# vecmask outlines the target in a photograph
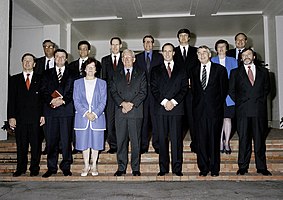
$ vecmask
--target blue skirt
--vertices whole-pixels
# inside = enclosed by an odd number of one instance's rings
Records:
[[[85,130],[75,130],[76,138],[76,149],[82,151],[87,150],[85,149],[91,148],[95,150],[103,150],[104,148],[104,131],[94,131],[89,128]]]

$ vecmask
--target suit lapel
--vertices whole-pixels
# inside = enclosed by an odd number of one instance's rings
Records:
[[[250,82],[244,66],[242,64],[239,68],[239,74],[242,80],[243,80],[243,84],[244,83],[250,87],[252,86]]]

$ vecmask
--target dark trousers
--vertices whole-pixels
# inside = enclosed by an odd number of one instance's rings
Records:
[[[72,126],[73,122],[73,117],[47,117],[45,118],[46,122],[46,130],[45,135],[46,133],[47,155],[47,164],[48,170],[52,171],[53,172],[57,172],[58,168],[57,165],[58,161],[59,149],[59,145],[61,145],[62,151],[62,160],[60,164],[60,168],[62,171],[66,170],[70,170],[70,167],[73,161],[72,156],[72,144],[71,144],[73,128]]]
[[[253,117],[248,117],[242,118],[238,117],[237,120],[237,131],[239,135],[239,146],[238,161],[238,165],[240,169],[248,169],[249,167],[250,160],[252,151],[252,139],[254,142],[254,152],[255,156],[256,168],[261,170],[266,169],[267,169],[266,160],[266,146],[265,142],[266,138],[266,129],[267,119],[263,118]]]
[[[210,171],[214,173],[218,173],[220,170],[220,140],[222,127],[223,119],[222,117],[216,118],[209,118],[203,117],[195,121],[195,130],[198,147],[197,148],[197,162],[199,170],[203,172],[207,172],[208,173]]]
[[[37,124],[22,124],[18,122],[17,123],[17,127],[15,130],[16,141],[17,149],[17,171],[24,172],[22,173],[26,172],[27,168],[28,160],[28,153],[29,145],[30,143],[31,149],[31,157],[30,166],[29,170],[32,172],[38,172],[40,169],[39,165],[40,161],[41,150],[40,141],[40,132],[39,119]]]
[[[149,135],[150,128],[151,126],[152,134],[152,145],[154,148],[155,149],[159,149],[158,134],[157,129],[157,125],[156,116],[154,112],[154,98],[150,93],[150,96],[149,94],[144,102],[144,108],[143,110],[144,114],[142,126],[141,139],[141,149],[146,150],[148,150],[149,146],[150,134]]]
[[[116,136],[115,121],[115,104],[113,99],[109,93],[108,95],[106,109],[106,119],[107,127],[105,137],[106,135],[106,139],[111,149],[117,149],[117,140]]]
[[[185,116],[184,121],[186,125],[185,126],[185,134],[186,134],[189,129],[190,134],[191,142],[190,146],[194,151],[197,147],[197,142],[196,135],[194,129],[194,125],[192,111],[192,96],[191,91],[188,91],[188,92],[185,99],[185,109],[186,113]],[[185,135],[183,136],[185,137]]]
[[[157,115],[158,128],[159,138],[159,162],[160,172],[163,172],[168,173],[169,171],[169,165],[170,161],[169,154],[169,139],[171,142],[171,146],[172,172],[174,173],[178,172],[182,172],[183,155],[183,150],[182,127],[182,116],[166,115]]]
[[[116,117],[115,124],[116,124],[117,138],[117,154],[118,170],[121,171],[126,171],[128,162],[128,148],[129,140],[130,138],[131,146],[131,165],[132,171],[140,171],[140,136],[141,132],[142,118],[128,118]]]

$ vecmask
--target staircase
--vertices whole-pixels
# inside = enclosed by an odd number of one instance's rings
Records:
[[[183,165],[183,170],[184,176],[180,177],[174,175],[170,172],[168,175],[160,177],[156,175],[159,171],[158,160],[158,154],[155,153],[153,148],[151,146],[148,153],[141,155],[141,166],[140,166],[142,175],[139,177],[132,177],[130,165],[128,165],[127,173],[125,176],[115,177],[113,175],[117,169],[116,154],[108,154],[104,150],[100,155],[98,163],[98,167],[99,175],[93,178],[90,173],[87,177],[81,177],[80,174],[83,167],[83,161],[82,154],[73,155],[74,161],[71,170],[74,174],[65,178],[59,169],[57,174],[47,178],[42,178],[41,176],[47,169],[47,156],[45,155],[41,157],[41,166],[40,175],[36,177],[30,177],[28,170],[26,174],[19,177],[11,177],[16,168],[16,148],[15,139],[11,138],[6,141],[0,141],[0,181],[186,181],[217,180],[244,181],[283,180],[283,130],[273,130],[266,140],[267,151],[266,155],[268,168],[273,175],[271,176],[263,176],[256,173],[254,158],[253,153],[252,155],[249,173],[243,176],[237,175],[235,174],[238,169],[237,161],[238,149],[238,139],[237,135],[234,135],[231,141],[232,155],[221,154],[221,169],[219,177],[211,177],[209,173],[207,177],[201,177],[198,175],[199,171],[197,167],[196,156],[193,152],[192,154],[189,146],[190,142],[187,138],[184,142]],[[59,156],[59,163],[61,159],[61,155]]]

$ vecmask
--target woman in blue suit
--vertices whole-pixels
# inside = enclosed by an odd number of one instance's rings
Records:
[[[224,116],[220,145],[220,150],[222,153],[231,154],[230,142],[230,138],[232,127],[232,120],[230,119],[234,118],[235,110],[235,104],[233,100],[231,99],[229,95],[228,95],[225,102],[224,109]],[[220,39],[222,40],[218,40],[215,44],[215,49],[217,52],[218,56],[211,58],[211,62],[217,63],[223,65],[226,69],[228,73],[228,78],[230,75],[230,71],[233,69],[238,67],[237,61],[235,58],[226,56],[226,51],[230,50],[229,49],[229,45],[227,41]],[[224,136],[225,133],[225,138]]]
[[[104,131],[106,128],[104,111],[106,103],[107,95],[106,82],[103,80],[95,77],[97,61],[93,58],[88,58],[82,66],[82,73],[84,77],[79,79],[74,82],[74,87],[73,98],[76,112],[75,113],[75,119],[74,128],[76,136],[76,149],[83,152],[84,166],[82,170],[81,176],[87,176],[88,172],[91,172],[92,176],[97,176],[98,174],[97,166],[98,152],[104,148]],[[90,166],[89,158],[91,153],[92,161],[92,166]]]

